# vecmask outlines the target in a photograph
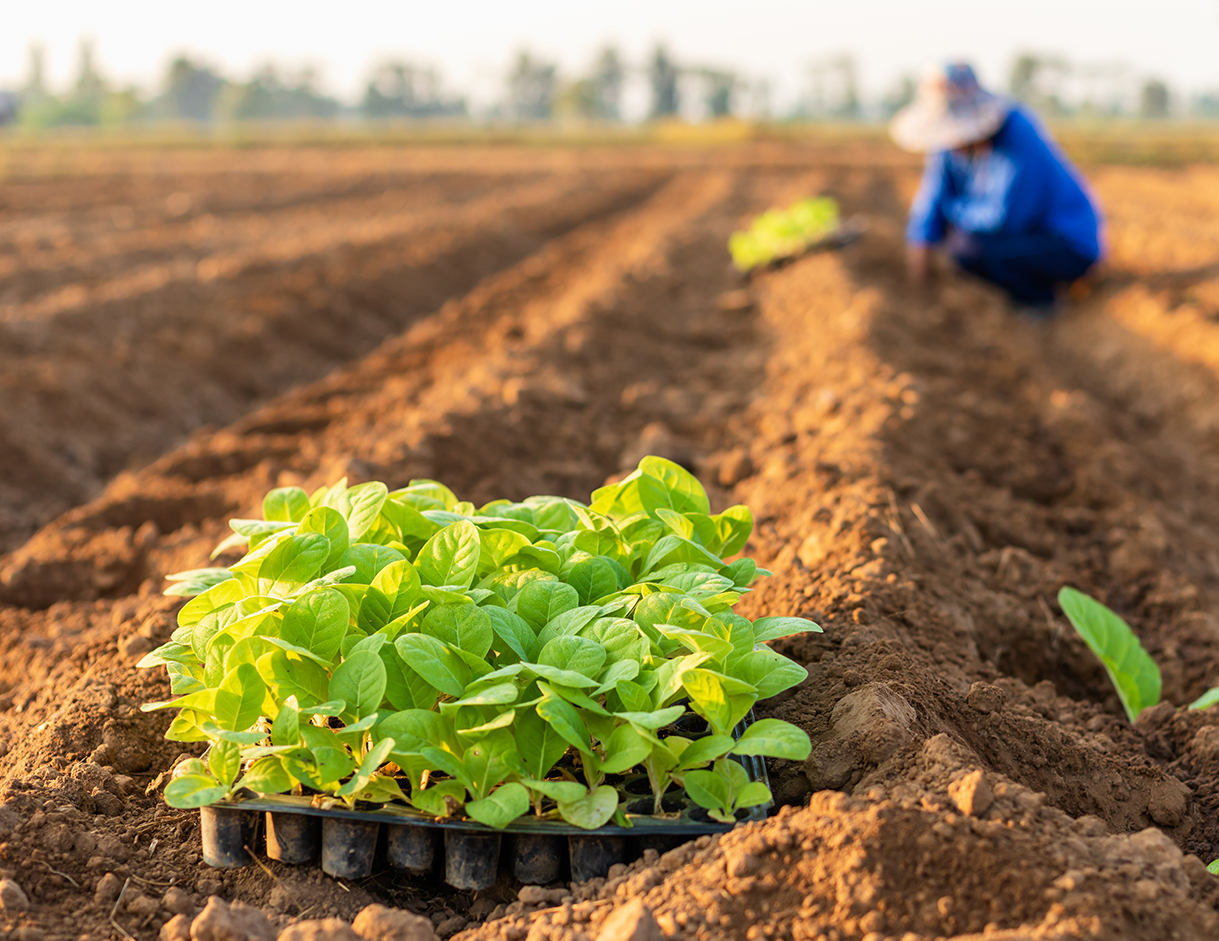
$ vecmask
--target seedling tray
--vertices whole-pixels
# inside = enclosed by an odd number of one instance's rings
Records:
[[[574,882],[605,876],[612,865],[635,860],[648,848],[663,852],[702,835],[726,832],[734,826],[712,820],[678,789],[665,796],[666,803],[678,797],[681,808],[663,816],[630,812],[632,794],[626,781],[629,828],[611,824],[589,831],[558,820],[523,819],[500,830],[469,820],[437,819],[405,805],[386,804],[370,810],[316,806],[310,796],[282,795],[223,801],[200,809],[204,863],[217,868],[238,868],[252,863],[254,853],[264,850],[269,858],[296,865],[318,864],[330,876],[351,879],[365,878],[378,868],[389,868],[417,876],[442,875],[445,882],[458,889],[485,889],[494,884],[501,869],[525,884],[547,884],[568,876]],[[731,756],[743,766],[752,781],[770,784],[763,757]],[[769,803],[738,812],[738,822],[765,818]],[[737,738],[753,720],[752,712],[733,732]],[[638,800],[651,802],[650,795],[638,794]]]
[[[769,261],[751,268],[741,274],[745,281],[749,281],[758,274],[779,269],[807,255],[825,251],[838,250],[856,242],[864,235],[867,226],[860,217],[852,217],[839,225],[836,229],[825,236],[809,243],[796,252],[775,257]]]

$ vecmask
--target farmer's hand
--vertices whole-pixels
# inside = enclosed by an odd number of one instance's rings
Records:
[[[912,244],[907,246],[907,263],[908,275],[911,282],[917,285],[925,282],[927,277],[929,262],[929,247],[924,244]]]

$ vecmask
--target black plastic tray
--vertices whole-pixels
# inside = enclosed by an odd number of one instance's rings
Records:
[[[844,221],[832,232],[821,238],[806,245],[798,251],[791,254],[778,257],[749,269],[741,274],[744,280],[749,281],[757,274],[782,268],[807,255],[821,252],[841,249],[859,240],[866,232],[866,223],[857,216]]]
[[[281,795],[224,801],[200,810],[204,863],[217,868],[237,868],[253,863],[253,854],[264,849],[270,858],[297,865],[319,864],[331,876],[358,880],[371,874],[378,864],[423,877],[442,869],[445,882],[458,889],[485,889],[494,884],[501,866],[522,883],[548,884],[566,876],[576,882],[605,876],[612,865],[637,859],[647,848],[662,852],[702,835],[726,832],[734,825],[690,817],[692,806],[688,801],[677,817],[628,814],[632,828],[610,825],[588,831],[558,820],[523,819],[501,830],[468,820],[437,819],[405,805],[389,804],[370,810],[316,807],[309,796]],[[731,756],[744,766],[751,780],[770,785],[764,759],[753,756]],[[741,812],[738,822],[765,818],[770,803]],[[753,720],[752,712],[733,732],[738,737]]]

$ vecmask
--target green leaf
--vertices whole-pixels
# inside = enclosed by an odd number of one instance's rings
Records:
[[[414,791],[411,796],[411,803],[420,810],[437,817],[446,817],[451,815],[455,808],[460,808],[466,795],[465,786],[455,781],[442,781],[428,788]]]
[[[1058,602],[1078,633],[1104,666],[1132,724],[1143,709],[1159,702],[1161,691],[1161,679],[1158,667],[1142,646],[1136,635],[1118,615],[1101,603],[1070,587],[1064,587],[1059,591]]]
[[[293,696],[287,696],[273,722],[270,735],[273,745],[298,745],[300,741],[300,713],[297,699]]]
[[[674,509],[680,512],[694,512],[706,514],[710,512],[710,505],[705,490],[699,482],[689,471],[672,461],[659,456],[646,456],[641,461],[638,469],[644,473],[659,480],[668,492]]]
[[[215,718],[218,725],[225,729],[236,731],[248,729],[260,716],[266,690],[266,686],[254,665],[243,663],[225,675],[216,693]]]
[[[296,599],[286,610],[280,632],[282,639],[296,646],[309,650],[325,662],[331,663],[339,651],[340,644],[348,629],[350,611],[346,598],[336,589],[323,589]]]
[[[616,718],[630,722],[639,727],[653,730],[662,728],[678,720],[686,711],[684,706],[678,705],[667,708],[646,712],[621,712],[616,714]]]
[[[338,566],[355,566],[356,572],[346,580],[362,587],[372,582],[380,571],[391,564],[406,559],[400,551],[387,546],[363,543],[348,547],[338,561]]]
[[[215,610],[234,604],[246,596],[247,592],[240,580],[234,578],[225,580],[198,595],[185,604],[178,614],[177,621],[180,628],[194,627],[205,616]]]
[[[260,758],[253,763],[238,783],[239,787],[247,788],[263,795],[284,793],[292,788],[296,782],[289,773],[282,758],[273,755]]]
[[[605,825],[613,816],[618,807],[619,799],[618,792],[612,787],[603,784],[577,801],[559,802],[558,807],[561,817],[567,822],[584,829],[593,830]]]
[[[652,752],[652,742],[629,725],[623,725],[616,728],[605,745],[606,758],[602,763],[601,771],[611,774],[620,774],[645,761]]]
[[[503,642],[503,646],[512,652],[520,661],[534,661],[538,653],[538,642],[535,633],[524,619],[504,608],[489,606],[484,609],[489,618],[495,635]],[[498,645],[494,645],[499,649],[504,649]]]
[[[520,708],[517,713],[513,730],[518,752],[530,776],[535,779],[543,779],[563,756],[568,748],[568,740],[532,708]]]
[[[529,811],[529,796],[525,787],[518,783],[510,782],[499,786],[486,798],[470,802],[465,805],[465,811],[468,816],[477,821],[496,828],[502,829]]]
[[[569,744],[585,754],[590,751],[588,728],[574,707],[553,693],[544,693],[542,700],[536,706],[537,714],[552,726],[555,732]]]
[[[328,572],[339,566],[339,562],[350,545],[350,538],[346,521],[336,509],[326,506],[319,506],[312,509],[303,517],[296,530],[300,534],[316,533],[324,536],[328,541],[330,548],[322,569]]]
[[[269,491],[264,497],[262,505],[264,520],[300,522],[311,509],[307,493],[299,487],[281,487]]]
[[[762,643],[784,637],[806,632],[822,632],[822,628],[811,620],[797,617],[763,617],[754,621],[755,643]]]
[[[751,724],[738,739],[732,751],[736,755],[756,755],[802,761],[808,758],[811,752],[811,745],[809,737],[804,731],[789,723],[773,718],[764,718]]]
[[[471,585],[476,575],[481,551],[479,532],[476,526],[467,519],[445,527],[430,538],[421,549],[415,562],[423,583],[436,586],[454,586],[465,588]]]
[[[799,684],[809,675],[805,668],[772,650],[761,649],[751,651],[733,661],[731,667],[732,674],[741,680],[754,686],[759,699],[766,699]]]
[[[374,481],[355,486],[345,491],[340,499],[338,509],[346,519],[350,541],[357,542],[360,538],[376,521],[387,498],[388,490],[383,482]]]
[[[756,693],[751,685],[717,672],[700,668],[685,671],[682,678],[682,686],[699,711],[708,721],[717,734],[728,734],[756,702]]]
[[[399,636],[395,642],[395,648],[402,660],[440,691],[456,698],[463,694],[470,677],[469,667],[442,642],[434,637],[417,633],[407,633]]]
[[[606,649],[595,641],[576,635],[564,635],[555,638],[547,643],[541,650],[538,656],[538,664],[579,674],[594,680],[599,675],[607,657]]]
[[[679,761],[681,768],[686,769],[694,768],[715,760],[723,756],[733,749],[734,741],[730,736],[722,735],[710,735],[693,741],[682,751]]]
[[[598,599],[618,591],[620,587],[616,571],[610,560],[604,557],[595,556],[577,563],[567,575],[567,582],[578,592],[578,603],[582,605],[591,604]]]
[[[708,810],[717,811],[732,811],[732,804],[728,791],[728,784],[722,776],[713,771],[690,771],[683,777],[683,785],[689,797],[698,805]]]
[[[314,662],[284,650],[276,650],[259,658],[256,665],[259,674],[270,688],[275,698],[295,696],[303,707],[315,706],[329,699],[328,677],[324,669]]]
[[[377,573],[360,606],[357,623],[361,630],[371,633],[409,612],[422,597],[418,570],[406,559],[390,563]]]
[[[526,778],[521,781],[525,786],[542,794],[558,802],[565,802],[569,803],[578,801],[587,795],[588,791],[587,787],[577,782],[568,780],[540,780],[532,778]]]
[[[535,631],[539,631],[553,619],[566,612],[575,609],[579,604],[579,596],[575,588],[562,582],[549,580],[537,580],[529,583],[521,590],[516,599],[516,613],[531,625]]]
[[[711,518],[716,527],[721,544],[718,553],[722,556],[730,556],[743,549],[748,540],[753,528],[752,516],[748,508],[742,505],[728,507],[723,513]]]
[[[735,807],[740,808],[762,805],[772,802],[772,796],[768,787],[760,781],[751,781],[742,788],[736,798]]]
[[[192,809],[207,806],[223,799],[229,794],[229,788],[219,784],[210,776],[202,774],[183,774],[173,779],[166,787],[164,793],[166,802],[171,806],[183,809]]]
[[[340,664],[331,675],[329,687],[330,695],[345,700],[349,709],[359,720],[373,713],[380,707],[384,696],[387,680],[386,669],[379,655],[372,650],[361,650],[354,653]]]
[[[468,604],[448,604],[431,607],[424,616],[420,629],[421,633],[431,636],[454,648],[458,648],[483,659],[491,648],[494,636],[490,614],[483,607]]]
[[[1219,875],[1219,858],[1207,865],[1207,871],[1215,875]]]
[[[323,536],[313,533],[295,535],[280,541],[262,562],[258,569],[259,589],[261,594],[273,596],[282,595],[307,582],[319,572],[330,551],[329,541]]]
[[[210,772],[217,781],[227,787],[231,787],[240,770],[241,760],[240,746],[235,743],[227,741],[220,741],[213,744],[208,753],[207,759]]]
[[[1219,687],[1215,687],[1207,691],[1198,698],[1189,704],[1188,709],[1204,709],[1219,702]]]

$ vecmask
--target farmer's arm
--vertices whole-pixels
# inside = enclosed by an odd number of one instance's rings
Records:
[[[913,281],[920,282],[926,277],[929,252],[929,247],[941,241],[945,234],[944,205],[948,197],[949,183],[945,155],[935,154],[928,157],[920,186],[911,207],[906,233],[908,273]]]

